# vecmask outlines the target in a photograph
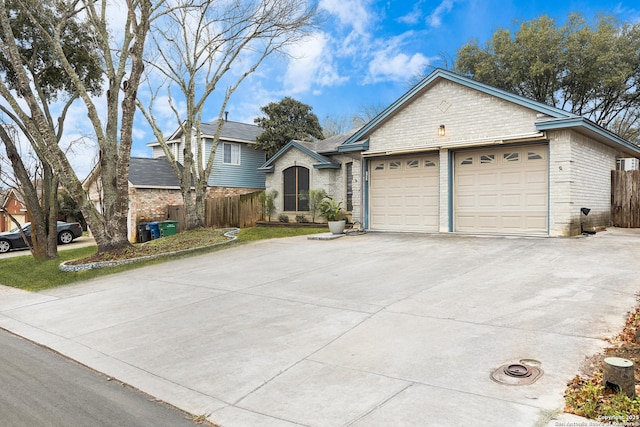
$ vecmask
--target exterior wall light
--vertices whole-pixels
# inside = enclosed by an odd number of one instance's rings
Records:
[[[441,137],[445,136],[445,125],[440,125],[438,131],[438,135]]]

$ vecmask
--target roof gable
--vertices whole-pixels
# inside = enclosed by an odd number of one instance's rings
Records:
[[[387,121],[406,105],[422,95],[442,79],[457,83],[463,86],[500,99],[532,110],[552,118],[570,118],[578,116],[566,111],[487,85],[443,69],[437,69],[399,98],[358,131],[345,141],[339,149],[340,152],[349,151],[357,146],[361,146],[370,134],[382,124]]]
[[[303,141],[292,140],[282,148],[263,165],[258,170],[269,172],[272,172],[274,168],[274,164],[287,152],[292,149],[297,149],[317,161],[317,163],[313,165],[315,169],[330,168],[340,168],[339,164],[334,162],[329,158],[313,150],[313,148],[307,147],[307,143],[301,142]]]

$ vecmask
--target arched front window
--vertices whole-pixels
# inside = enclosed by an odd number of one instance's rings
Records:
[[[294,166],[283,170],[284,186],[284,211],[309,211],[307,198],[309,189],[309,171],[307,168],[299,166]]]

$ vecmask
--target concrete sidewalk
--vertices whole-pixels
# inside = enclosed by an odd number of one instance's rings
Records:
[[[36,294],[5,288],[0,289],[0,326],[44,345],[194,414],[204,414],[221,426],[533,426],[548,423],[549,414],[562,409],[565,383],[575,375],[584,357],[600,350],[623,327],[626,312],[634,307],[640,284],[640,234],[634,230],[610,230],[589,238],[539,239],[399,234],[369,234],[328,241],[312,241],[302,237],[259,242],[192,258],[174,261]],[[497,367],[525,359],[537,360],[545,374],[534,384],[523,386],[500,385],[489,377]]]

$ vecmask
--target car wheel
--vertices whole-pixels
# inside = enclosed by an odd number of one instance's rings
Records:
[[[73,234],[69,231],[62,231],[59,235],[58,239],[60,244],[67,244],[72,242],[74,238]]]
[[[0,253],[4,253],[8,252],[11,248],[11,243],[5,240],[0,240]]]

